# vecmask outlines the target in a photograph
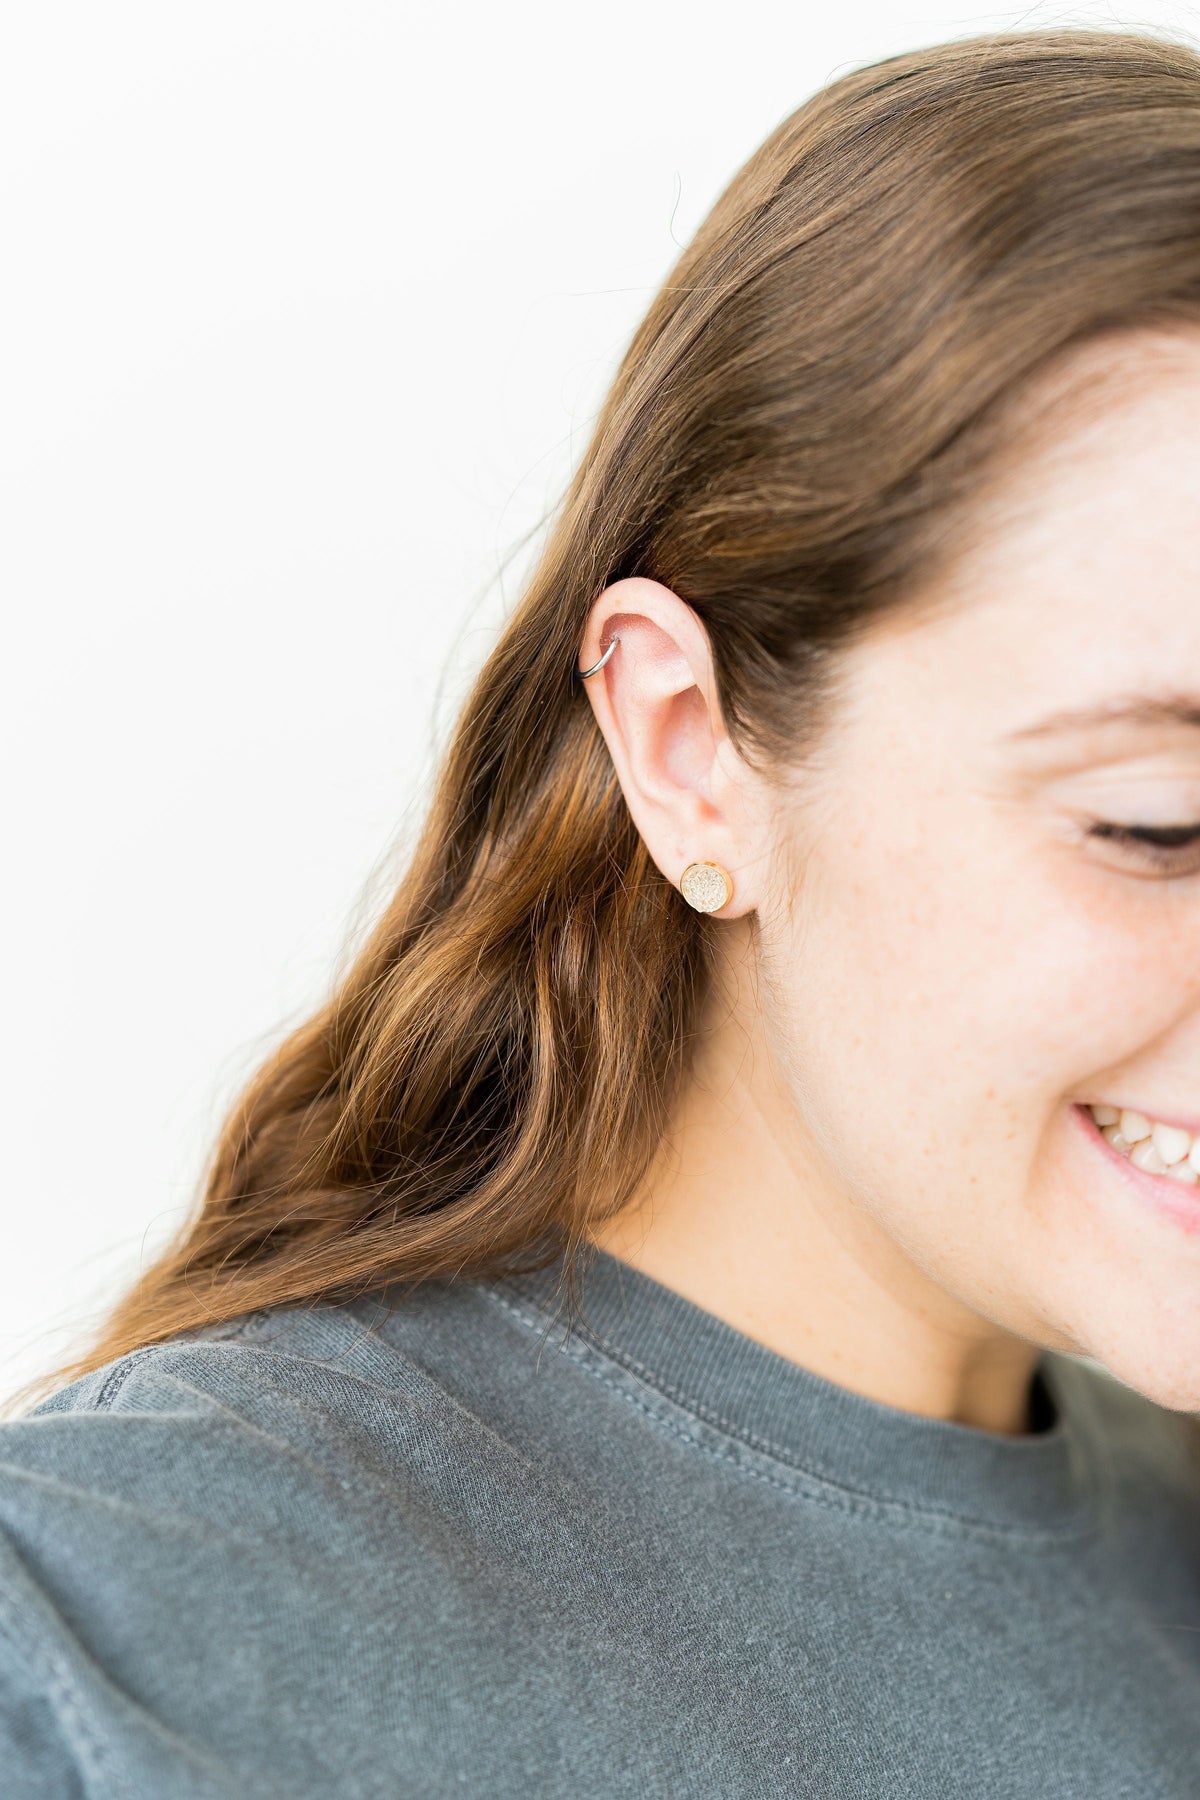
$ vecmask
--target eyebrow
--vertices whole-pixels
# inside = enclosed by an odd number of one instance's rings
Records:
[[[1174,723],[1200,728],[1200,695],[1170,692],[1161,694],[1136,693],[1116,696],[1107,702],[1057,712],[1029,725],[1007,734],[1006,741],[1028,741],[1068,732],[1119,724],[1148,727]]]

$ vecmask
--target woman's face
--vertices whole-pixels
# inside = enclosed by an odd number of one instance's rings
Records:
[[[1126,1161],[1088,1118],[1086,1103],[1131,1110],[1200,1137],[1200,336],[1170,340],[1106,410],[1024,464],[1011,507],[946,580],[949,606],[935,618],[890,618],[848,655],[848,691],[826,742],[824,770],[796,801],[795,830],[758,906],[769,1026],[801,1120],[849,1203],[863,1208],[929,1277],[980,1315],[1030,1340],[1098,1358],[1121,1379],[1171,1408],[1200,1410],[1200,1187]],[[1119,828],[1195,827],[1196,842],[1163,852],[1109,835]]]

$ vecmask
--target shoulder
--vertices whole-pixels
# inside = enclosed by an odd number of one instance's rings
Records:
[[[410,1314],[402,1332],[379,1329],[392,1312],[373,1296],[353,1304],[305,1303],[262,1310],[135,1349],[59,1389],[19,1418],[0,1421],[0,1529],[24,1503],[66,1512],[89,1492],[165,1506],[175,1494],[192,1509],[205,1505],[193,1478],[201,1465],[207,1483],[233,1481],[247,1464],[257,1493],[269,1492],[272,1476],[298,1475],[322,1441],[385,1425],[390,1435],[443,1404],[436,1345],[441,1315],[459,1305],[446,1291],[417,1293],[398,1304]]]
[[[460,1506],[463,1467],[517,1479],[528,1463],[506,1440],[503,1391],[525,1392],[522,1357],[535,1357],[538,1343],[469,1283],[429,1283],[407,1292],[380,1289],[351,1304],[311,1303],[276,1307],[134,1350],[53,1393],[21,1417],[0,1422],[0,1557],[20,1557],[26,1570],[61,1596],[110,1583],[186,1594],[231,1563],[299,1567],[317,1537],[324,1557],[360,1558],[378,1551],[379,1519],[388,1518],[392,1550],[403,1552],[405,1528]],[[0,1607],[7,1573],[0,1566]]]
[[[178,1745],[217,1742],[256,1725],[293,1679],[297,1642],[333,1656],[340,1631],[385,1628],[373,1611],[379,1579],[420,1580],[422,1545],[442,1501],[451,1422],[462,1412],[462,1400],[438,1376],[464,1302],[447,1293],[410,1296],[397,1343],[381,1335],[377,1302],[277,1308],[132,1351],[55,1392],[22,1417],[0,1422],[0,1761],[4,1798],[109,1790],[99,1770],[137,1771],[137,1792],[179,1793]],[[168,1735],[175,1761],[155,1773]]]
[[[385,1377],[355,1345],[369,1333],[357,1310],[293,1307],[249,1316],[133,1350],[61,1388],[20,1417],[0,1422],[0,1559],[0,1606],[17,1557],[25,1571],[64,1598],[72,1583],[94,1585],[99,1570],[110,1569],[128,1583],[139,1569],[166,1578],[184,1548],[212,1553],[235,1536],[266,1532],[278,1514],[282,1491],[317,1475],[324,1442],[336,1435],[340,1418],[379,1411],[387,1402],[403,1411],[406,1364],[391,1356]]]
[[[203,1579],[206,1569],[260,1552],[276,1559],[302,1554],[313,1531],[336,1534],[339,1517],[366,1508],[381,1484],[393,1485],[453,1401],[439,1382],[437,1353],[422,1361],[380,1333],[370,1301],[344,1306],[325,1304],[278,1307],[138,1348],[59,1389],[21,1417],[0,1422],[0,1560],[0,1607],[18,1559],[22,1569],[62,1600],[107,1582],[182,1589]],[[420,1320],[437,1314],[424,1296],[414,1301],[408,1335],[420,1340]]]

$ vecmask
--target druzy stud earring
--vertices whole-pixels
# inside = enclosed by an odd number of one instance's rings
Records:
[[[705,913],[715,912],[728,903],[733,893],[733,883],[729,873],[720,865],[703,860],[690,862],[680,877],[679,886],[684,898],[695,910]]]

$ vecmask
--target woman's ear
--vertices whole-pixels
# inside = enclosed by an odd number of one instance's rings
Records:
[[[675,886],[691,861],[711,861],[725,868],[733,880],[733,895],[715,916],[737,918],[759,906],[764,828],[758,780],[731,743],[722,722],[708,635],[693,609],[664,585],[644,577],[628,577],[611,585],[594,601],[578,656],[578,669],[591,669],[617,636],[620,641],[598,671],[583,681],[634,822],[659,870]]]

